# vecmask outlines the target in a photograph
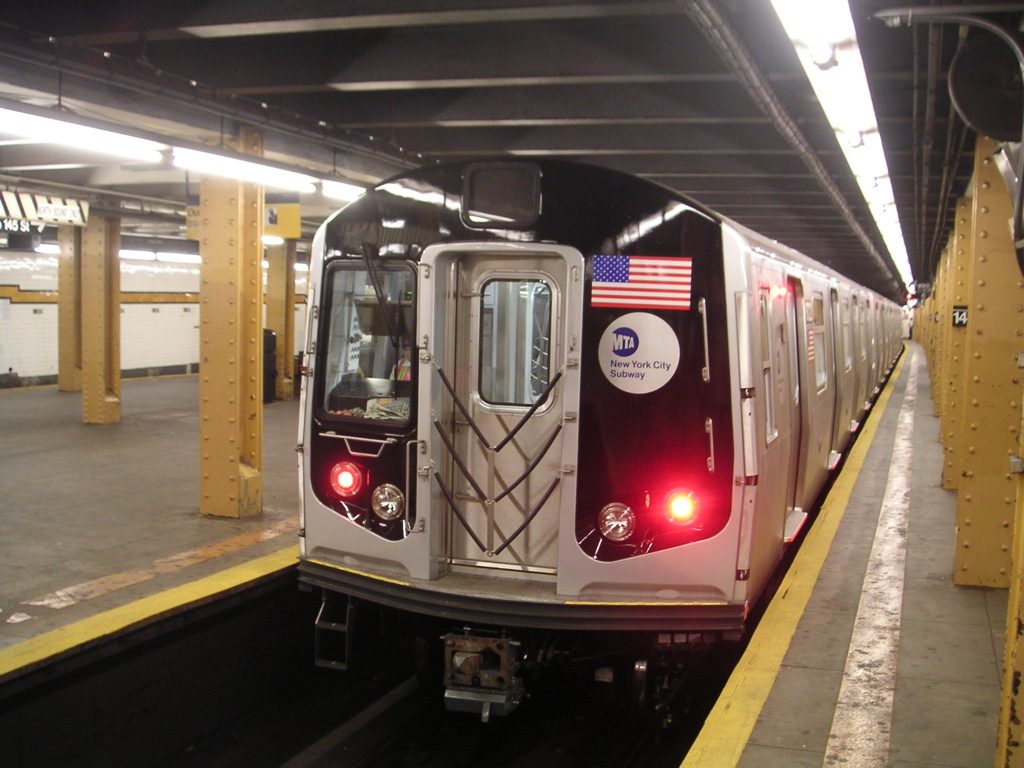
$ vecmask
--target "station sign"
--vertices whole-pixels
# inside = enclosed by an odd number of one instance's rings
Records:
[[[954,305],[952,308],[952,323],[953,327],[966,327],[968,324],[968,306],[964,305]]]
[[[8,232],[27,233],[35,229],[40,232],[45,225],[62,225],[85,226],[88,220],[89,210],[89,201],[33,193],[5,190],[0,192],[0,228]]]

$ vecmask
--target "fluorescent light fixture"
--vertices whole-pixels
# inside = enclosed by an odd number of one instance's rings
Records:
[[[40,142],[54,144],[146,163],[156,164],[163,161],[163,152],[169,148],[158,142],[83,125],[69,120],[48,117],[4,108],[0,108],[0,122],[3,132],[20,136]]]
[[[285,241],[284,238],[276,235],[265,235],[267,234],[261,236],[262,245],[269,247],[279,246],[283,245]]]
[[[364,188],[353,184],[325,179],[324,178],[321,182],[322,194],[328,198],[344,202],[349,202],[358,198],[365,192]]]
[[[202,260],[201,256],[197,254],[170,252],[158,252],[154,255],[158,261],[165,263],[201,264]]]
[[[121,249],[119,252],[119,258],[125,260],[148,261],[155,261],[157,257],[155,252],[150,251],[127,249]]]
[[[41,243],[34,247],[34,252],[40,254],[55,255],[60,253],[60,248],[58,244],[50,243]]]
[[[207,174],[247,182],[259,184],[264,186],[312,194],[315,190],[315,178],[312,176],[272,166],[219,154],[174,146],[172,154],[172,163],[177,167],[203,174]]]
[[[296,262],[294,266],[294,271],[299,272],[304,272],[309,273],[309,265],[305,263],[300,262]]]
[[[830,124],[837,135],[838,143],[856,179],[894,264],[907,288],[913,284],[913,276],[899,220],[880,134],[851,15],[847,0],[772,0],[775,11],[793,45],[806,74]]]

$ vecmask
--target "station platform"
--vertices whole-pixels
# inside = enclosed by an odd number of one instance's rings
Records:
[[[804,766],[890,766],[894,768],[975,768],[994,764],[1008,591],[953,586],[956,493],[941,489],[943,457],[923,349],[909,341],[904,355],[863,428],[801,548],[683,765],[687,768],[739,765],[743,768],[800,768]]]
[[[81,395],[46,386],[0,390],[0,620],[0,685],[51,661],[171,615],[294,568],[298,557],[297,438],[298,400],[264,404],[263,514],[245,519],[211,518],[199,514],[198,378],[194,375],[122,380],[120,424],[88,426],[81,421]]]

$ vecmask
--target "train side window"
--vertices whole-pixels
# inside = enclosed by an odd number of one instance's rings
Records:
[[[762,377],[762,389],[764,393],[765,415],[765,430],[766,442],[771,443],[778,435],[775,408],[774,383],[772,369],[773,356],[771,326],[771,304],[769,288],[762,287],[759,294],[760,302],[760,330]]]
[[[827,368],[826,364],[828,351],[826,346],[824,316],[824,304],[822,292],[814,292],[811,304],[811,327],[810,331],[812,338],[811,354],[813,358],[815,373],[815,380],[818,391],[822,391],[827,385],[828,381]]]
[[[486,282],[481,291],[479,393],[484,400],[493,404],[521,406],[531,406],[546,388],[550,379],[550,350],[552,295],[550,285],[539,280],[516,280],[499,279]]]

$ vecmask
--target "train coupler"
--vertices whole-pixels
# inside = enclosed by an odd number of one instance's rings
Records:
[[[442,637],[444,652],[445,707],[450,711],[479,712],[482,722],[488,722],[491,715],[507,715],[517,707],[524,698],[525,686],[519,674],[521,665],[521,643],[506,637],[486,637],[460,633],[450,633]]]

